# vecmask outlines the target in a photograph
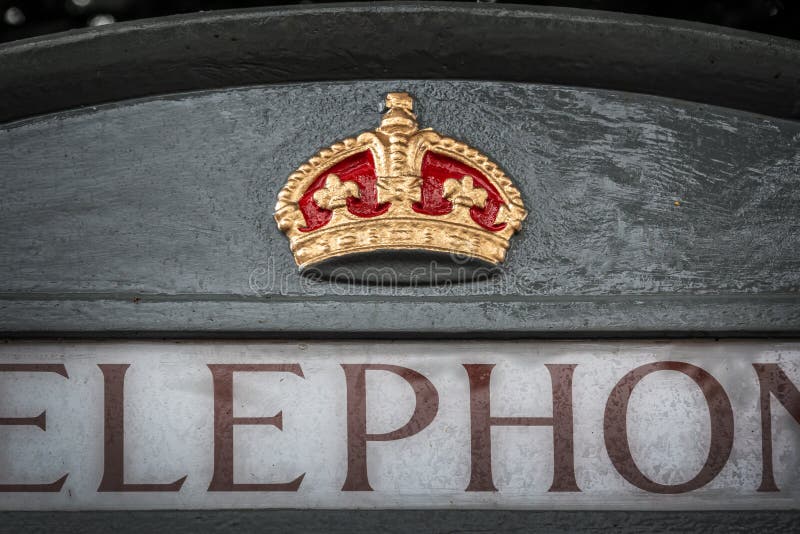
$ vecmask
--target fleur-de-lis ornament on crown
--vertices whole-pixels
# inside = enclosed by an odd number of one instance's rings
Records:
[[[454,253],[496,263],[503,261],[511,237],[520,227],[527,214],[519,192],[498,166],[477,150],[429,129],[419,129],[410,96],[406,93],[389,93],[386,98],[387,109],[377,129],[337,143],[315,155],[292,174],[279,194],[275,215],[279,227],[288,237],[297,265],[304,267],[332,258],[350,254],[383,250],[420,250]]]

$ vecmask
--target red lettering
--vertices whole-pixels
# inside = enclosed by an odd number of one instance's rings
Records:
[[[572,403],[572,378],[576,364],[554,364],[546,365],[551,377],[553,400],[553,417],[497,417],[491,415],[490,404],[490,380],[494,364],[464,364],[470,384],[471,442],[471,477],[466,491],[498,491],[493,482],[491,430],[491,426],[553,426],[554,462],[554,476],[549,492],[579,492],[574,471],[573,416]]]
[[[235,425],[270,425],[282,430],[282,411],[271,417],[234,417],[233,412],[233,372],[271,372],[292,373],[304,379],[303,373],[299,364],[212,364],[208,366],[212,373],[214,388],[214,472],[208,491],[297,491],[305,475],[302,474],[290,482],[284,483],[235,483],[233,479],[234,465],[234,453],[233,430]]]
[[[17,372],[38,373],[47,372],[59,374],[65,378],[69,378],[64,364],[0,364],[0,372]],[[0,484],[0,492],[59,492],[63,486],[69,474],[65,474],[55,482],[43,484]],[[0,425],[9,426],[35,426],[43,431],[46,431],[46,410],[34,417],[5,418],[5,417],[0,418]]]
[[[97,364],[104,376],[104,473],[97,492],[176,492],[180,490],[187,477],[185,476],[171,483],[165,484],[140,483],[130,484],[124,482],[124,376],[130,364]]]
[[[774,395],[796,421],[800,424],[800,392],[783,371],[777,364],[753,364],[760,384],[760,405],[762,432],[762,481],[757,491],[762,492],[775,492],[779,491],[774,479],[773,467],[771,401],[771,395]]]
[[[379,364],[341,364],[345,374],[347,390],[348,468],[346,480],[341,491],[373,491],[368,479],[367,464],[367,441],[388,441],[406,438],[416,434],[428,426],[437,415],[439,398],[437,390],[426,377],[414,370],[399,366]],[[386,371],[398,375],[411,385],[414,391],[416,401],[414,411],[411,418],[403,427],[391,432],[380,434],[368,433],[366,427],[367,404],[366,399],[366,374],[367,370],[376,371]]]
[[[604,420],[604,432],[606,448],[613,465],[626,480],[637,487],[649,492],[663,494],[676,494],[695,490],[707,484],[715,478],[725,465],[730,455],[733,442],[733,414],[729,399],[723,388],[715,378],[703,369],[687,363],[667,361],[647,364],[638,367],[627,374],[616,384],[607,401]],[[692,379],[700,388],[706,400],[711,422],[711,435],[709,452],[705,463],[698,474],[688,482],[672,485],[661,484],[653,481],[643,474],[634,462],[629,446],[627,428],[627,413],[630,397],[636,385],[646,376],[654,372],[664,370],[680,372]]]

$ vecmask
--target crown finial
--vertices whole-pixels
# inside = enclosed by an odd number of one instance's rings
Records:
[[[385,133],[402,133],[409,134],[415,132],[418,128],[416,118],[413,112],[413,99],[408,93],[402,92],[393,92],[386,95],[386,104],[387,110],[382,118],[381,125],[378,130]]]
[[[390,109],[396,107],[405,109],[409,111],[413,110],[413,99],[407,92],[389,92],[386,97],[386,107]]]

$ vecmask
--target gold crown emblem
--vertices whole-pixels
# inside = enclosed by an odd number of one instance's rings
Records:
[[[332,258],[349,254],[385,250],[422,250],[459,254],[495,263],[503,261],[511,237],[527,215],[519,192],[500,168],[477,150],[429,129],[418,129],[412,98],[406,93],[388,93],[386,100],[386,109],[379,128],[339,142],[315,155],[292,174],[278,196],[275,217],[279,227],[288,237],[296,262],[301,268]]]

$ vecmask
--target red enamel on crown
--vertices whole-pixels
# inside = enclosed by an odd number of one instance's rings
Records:
[[[503,261],[510,236],[518,230],[526,215],[519,192],[496,164],[475,149],[431,130],[418,128],[411,98],[407,93],[390,93],[386,100],[387,110],[378,129],[335,144],[317,154],[290,176],[279,196],[275,217],[281,230],[287,234],[297,263],[302,267],[347,254],[380,250],[415,249],[462,254],[494,263]]]

